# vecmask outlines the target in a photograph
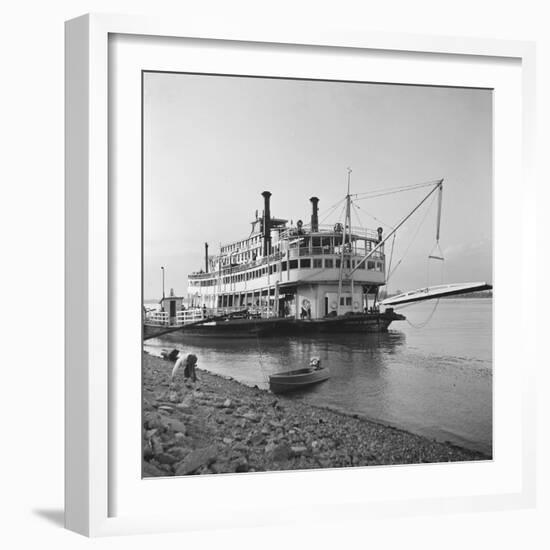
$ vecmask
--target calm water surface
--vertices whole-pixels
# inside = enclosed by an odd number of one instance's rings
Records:
[[[331,371],[331,379],[296,395],[297,399],[354,413],[442,441],[447,440],[465,447],[490,453],[492,448],[492,299],[447,299],[440,301],[429,323],[421,329],[417,326],[428,320],[435,303],[425,302],[400,309],[410,322],[402,321],[394,323],[386,334],[262,338],[238,339],[204,338],[181,335],[147,341],[145,349],[157,355],[163,349],[178,348],[198,356],[199,367],[230,376],[246,384],[267,388],[269,374],[307,365],[311,356],[318,356]]]

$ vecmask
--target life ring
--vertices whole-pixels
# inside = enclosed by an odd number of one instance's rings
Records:
[[[337,309],[337,303],[338,302],[335,301],[331,302],[331,309]]]

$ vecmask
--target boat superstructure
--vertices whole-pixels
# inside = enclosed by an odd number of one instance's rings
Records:
[[[318,223],[318,197],[311,197],[311,219],[307,225],[299,219],[294,227],[287,220],[270,216],[271,192],[263,191],[264,207],[263,214],[252,221],[252,229],[249,237],[222,245],[219,254],[205,257],[205,269],[188,275],[188,295],[190,308],[205,308],[209,311],[240,311],[244,309],[261,318],[292,318],[300,320],[315,320],[354,313],[363,313],[376,310],[378,288],[385,283],[385,257],[383,244],[376,249],[383,239],[382,228],[371,230],[340,223],[328,226]],[[361,261],[369,254],[368,261]]]

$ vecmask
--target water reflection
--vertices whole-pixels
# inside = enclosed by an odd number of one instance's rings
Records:
[[[187,353],[195,353],[199,358],[199,367],[232,377],[246,384],[267,388],[269,374],[306,366],[312,356],[317,356],[330,370],[330,379],[305,391],[295,394],[294,398],[360,415],[431,437],[491,453],[492,439],[491,301],[480,303],[476,300],[463,300],[457,305],[450,300],[440,306],[428,329],[416,330],[406,325],[382,334],[352,334],[238,339],[224,338],[209,338],[177,334],[147,341],[146,350],[158,355],[162,349],[177,348]],[[407,311],[408,316],[422,318],[423,310]]]

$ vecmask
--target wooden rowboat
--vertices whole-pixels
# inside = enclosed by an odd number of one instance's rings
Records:
[[[314,384],[325,381],[329,378],[330,374],[327,368],[314,369],[310,368],[303,368],[295,370],[282,372],[269,376],[269,382],[270,390],[274,393],[282,393],[302,389]]]

